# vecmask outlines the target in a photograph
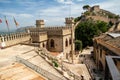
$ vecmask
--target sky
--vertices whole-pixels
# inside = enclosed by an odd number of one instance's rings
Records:
[[[65,19],[67,17],[75,17],[80,16],[82,12],[84,12],[85,11],[81,8],[85,5],[89,5],[92,6],[96,5],[100,5],[100,8],[110,11],[118,15],[120,15],[120,4],[119,0],[0,0],[0,18],[2,21],[2,23],[0,23],[0,31],[7,31],[7,27],[5,21],[5,17],[4,17],[5,15],[8,22],[10,30],[16,29],[15,23],[14,22],[13,18],[14,16],[16,20],[19,24],[18,28],[21,27],[31,26],[35,26],[35,21],[41,19],[43,19],[45,21],[45,25],[48,26],[59,26],[64,25]]]

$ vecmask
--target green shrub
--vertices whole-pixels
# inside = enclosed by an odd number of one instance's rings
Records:
[[[58,63],[56,61],[52,61],[52,62],[56,68],[57,66],[58,68]]]

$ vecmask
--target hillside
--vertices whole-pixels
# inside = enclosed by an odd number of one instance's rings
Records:
[[[83,6],[83,9],[86,10],[82,15],[76,18],[75,19],[76,25],[79,21],[80,22],[75,28],[75,40],[80,41],[81,41],[83,49],[84,48],[88,46],[93,46],[93,39],[95,36],[99,36],[101,34],[108,32],[110,30],[112,30],[111,27],[118,22],[119,16],[113,13],[99,8],[99,6],[96,6],[90,7],[87,5],[88,6]]]
[[[25,27],[21,27],[16,30],[16,32],[25,32],[27,28],[31,28],[35,26],[27,26]]]
[[[117,15],[109,11],[102,9],[100,9],[99,5],[96,5],[92,7],[88,6],[90,5],[86,5],[84,6],[83,7],[84,11],[85,10],[84,14],[83,12],[82,15],[76,18],[75,17],[75,22],[79,21],[80,20],[92,19],[96,21],[97,20],[103,21],[109,23],[115,24],[118,20],[120,18],[119,15]]]

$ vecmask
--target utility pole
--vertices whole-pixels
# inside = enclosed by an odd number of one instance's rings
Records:
[[[69,8],[69,17],[71,17],[71,5],[72,5],[70,1]]]
[[[71,49],[72,59],[72,63],[74,63],[74,59],[73,61],[74,57],[74,29],[73,31],[74,27],[73,29],[74,26],[72,22],[71,31],[71,39],[72,37],[71,41],[72,45],[71,43]]]
[[[72,42],[71,47],[71,55],[72,63],[74,63],[74,25],[73,18],[71,16],[71,12],[72,0],[70,0],[69,7],[69,18],[71,21],[70,25],[71,23],[71,44]]]

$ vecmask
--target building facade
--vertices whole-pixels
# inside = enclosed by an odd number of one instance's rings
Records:
[[[94,47],[93,45],[94,49],[94,56],[95,62],[97,66],[98,69],[102,71],[105,71],[106,67],[106,56],[120,56],[120,33],[107,33],[105,34],[104,34],[98,37],[95,37],[93,41],[94,43]],[[119,71],[120,71],[120,61],[119,60],[115,60],[115,63]]]
[[[28,29],[30,33],[31,38],[31,42],[34,43],[38,43],[40,47],[45,48],[49,51],[53,52],[57,52],[64,53],[64,54],[66,57],[66,58],[70,57],[67,55],[70,55],[71,57],[70,52],[71,54],[71,49],[73,48],[74,51],[74,48],[74,43],[73,43],[72,42],[72,38],[74,41],[74,29],[72,33],[72,27],[74,27],[74,20],[71,16],[70,18],[65,18],[65,26],[61,26],[49,27],[45,27],[44,22],[44,20],[36,20],[36,28],[30,28]]]

